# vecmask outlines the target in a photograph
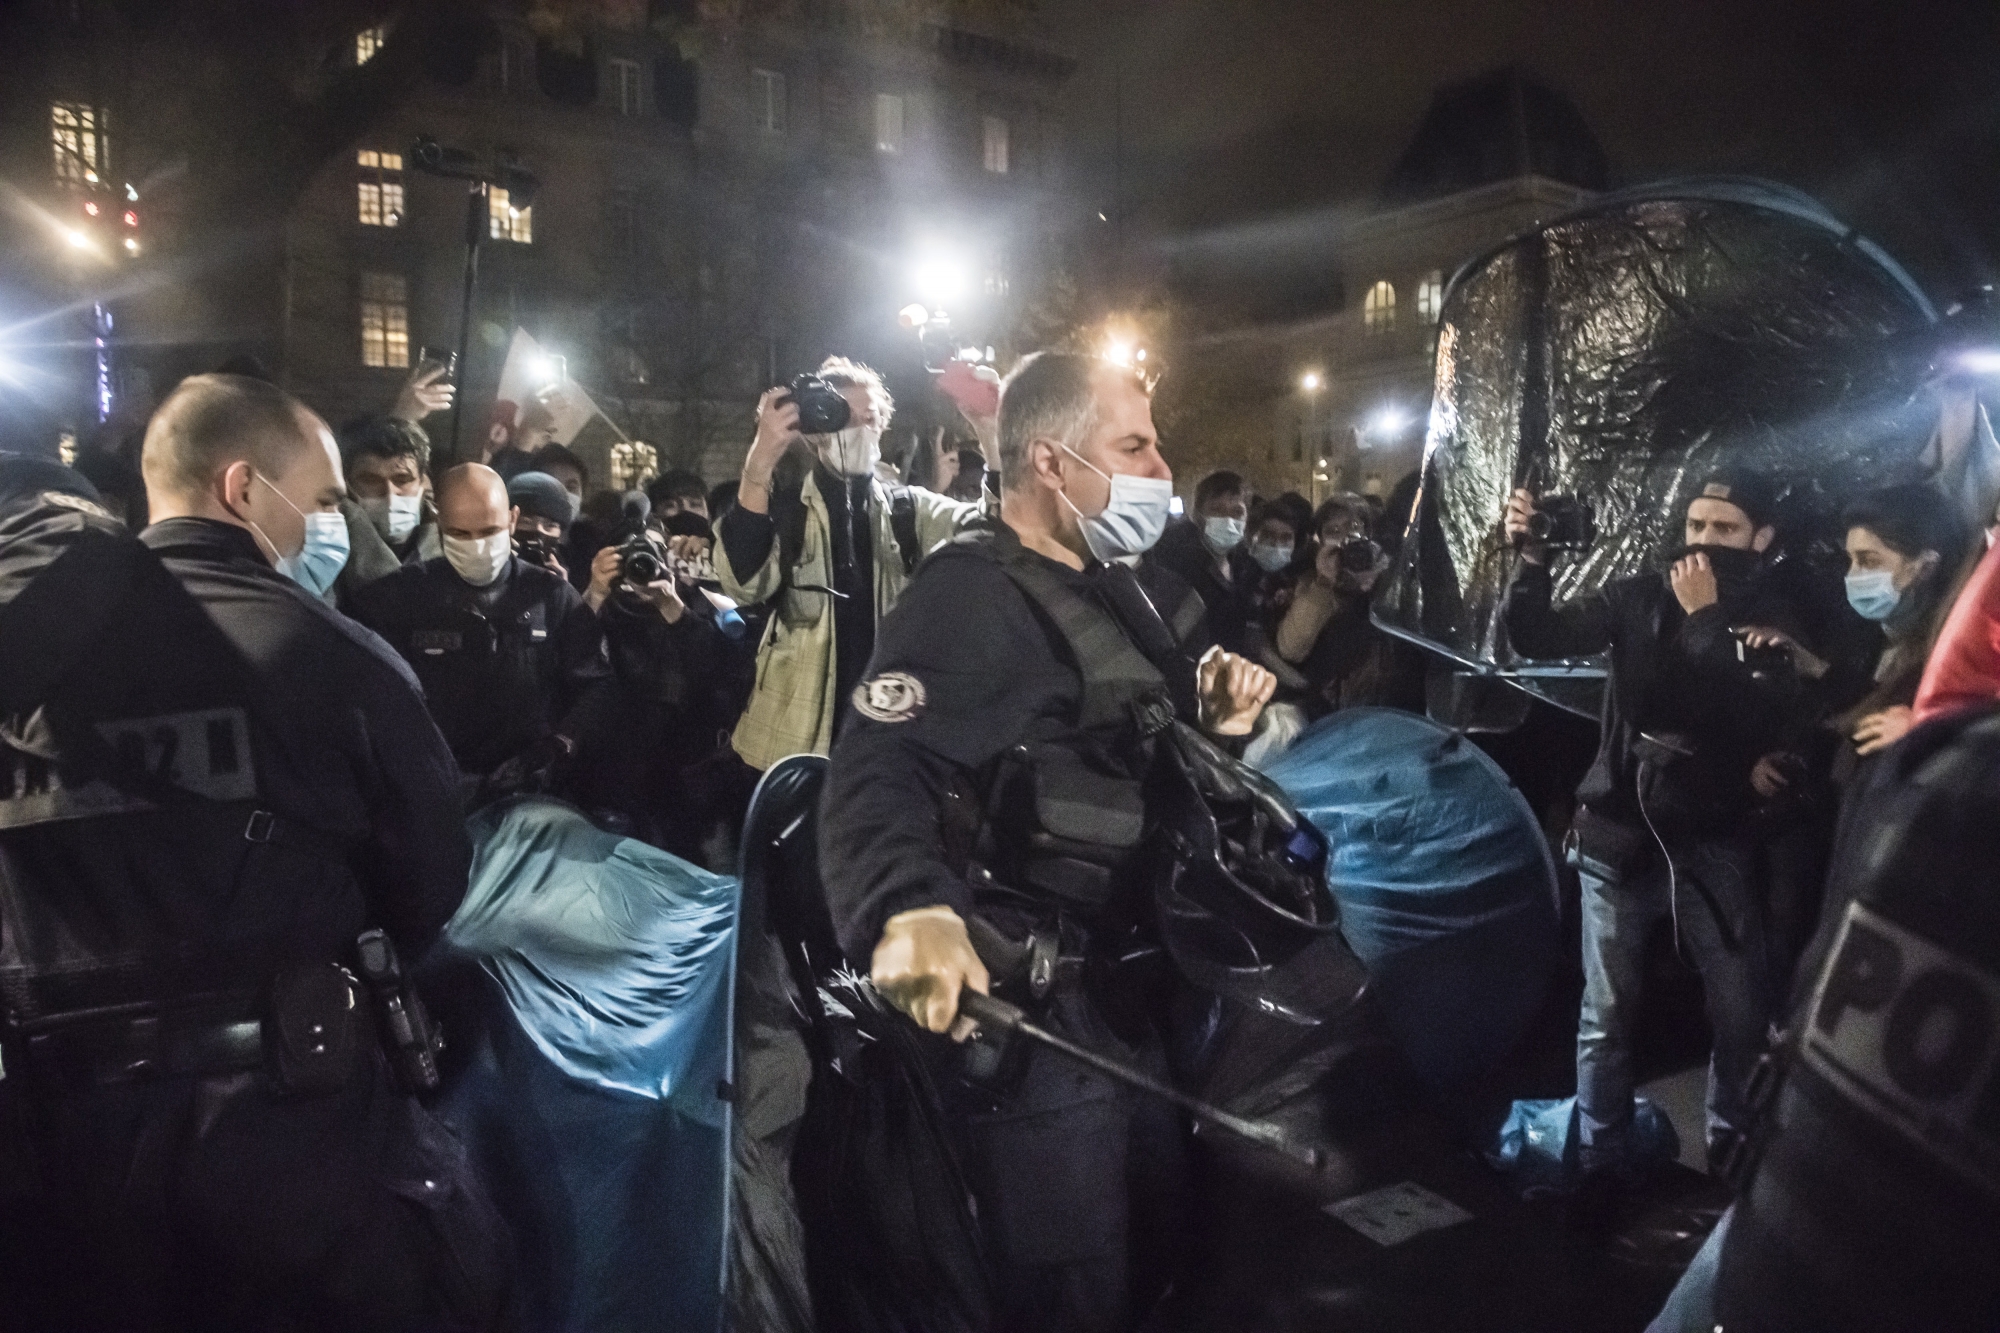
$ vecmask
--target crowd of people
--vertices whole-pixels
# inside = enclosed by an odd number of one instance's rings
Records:
[[[1370,614],[1410,518],[1413,482],[1389,497],[1262,495],[1232,470],[1202,476],[1179,518],[1142,383],[1106,364],[1052,354],[1029,359],[1005,385],[960,367],[944,383],[980,447],[938,444],[925,488],[882,460],[895,403],[874,370],[837,356],[818,370],[848,409],[838,431],[806,434],[795,393],[775,387],[759,400],[740,477],[719,487],[675,470],[628,494],[598,488],[543,404],[497,417],[477,459],[439,458],[422,423],[451,400],[434,371],[415,376],[391,411],[330,429],[295,399],[254,376],[197,375],[167,395],[132,460],[8,461],[0,561],[32,576],[128,528],[208,619],[135,574],[129,594],[111,580],[9,603],[8,630],[52,645],[40,676],[9,660],[6,703],[51,720],[8,733],[10,799],[40,801],[0,838],[9,1017],[93,1111],[35,1139],[66,1244],[111,1233],[128,1246],[101,1301],[214,1300],[186,1274],[227,1272],[246,1309],[309,1289],[360,1326],[418,1327],[443,1300],[466,1327],[489,1325],[504,1282],[500,1223],[420,1110],[379,1078],[334,1077],[335,1103],[307,1098],[347,984],[322,970],[365,925],[385,926],[414,961],[453,910],[468,861],[461,812],[519,792],[561,797],[607,828],[727,872],[757,779],[788,755],[832,755],[822,845],[842,949],[925,1028],[965,1036],[959,995],[1009,982],[966,927],[976,915],[1060,964],[1096,956],[1107,908],[1134,871],[1146,771],[1175,718],[1231,757],[1273,755],[1312,720],[1354,706],[1424,709],[1426,659]],[[1752,1132],[1751,1081],[1819,921],[1837,827],[1880,759],[1933,710],[1995,696],[1995,567],[1985,536],[1927,484],[1901,484],[1854,498],[1842,516],[1845,583],[1827,578],[1783,528],[1775,478],[1724,470],[1704,481],[1656,568],[1561,602],[1529,491],[1494,517],[1513,553],[1503,628],[1520,658],[1608,660],[1599,742],[1564,843],[1580,887],[1585,988],[1575,1052],[1582,1195],[1634,1187],[1634,1045],[1648,936],[1665,923],[1702,976],[1714,1046],[1707,1114],[1711,1163],[1729,1163]],[[1120,1328],[1152,1273],[1105,1248],[1147,1221],[1127,1201],[1173,1194],[1157,1108],[1038,1063],[1015,1085],[966,1108],[970,1163],[1014,1327]],[[420,1237],[364,1190],[312,1220],[294,1206],[323,1195],[351,1157],[407,1151],[443,1222]],[[281,977],[281,997],[136,1026],[117,1006],[210,989],[167,978],[230,957]],[[252,1107],[203,1080],[264,1067],[227,1032],[308,1023],[288,1095]],[[62,725],[114,704],[209,756],[193,805],[171,752],[130,775],[121,739]],[[1159,1033],[1127,1023],[1103,990],[1051,997],[1067,1028],[1148,1068],[1163,1061]],[[938,815],[973,773],[977,809],[1023,809],[1021,838],[983,825],[970,853],[955,852]],[[51,673],[108,644],[162,669],[84,697]],[[194,1198],[200,1262],[133,1241],[157,1210]],[[37,898],[58,871],[101,885],[89,913]],[[265,1165],[255,1188],[216,1170],[212,1130]],[[331,1269],[303,1238],[360,1228],[376,1236]],[[114,1181],[106,1163],[153,1151],[154,1176]],[[51,1275],[91,1283],[81,1245],[52,1259]],[[116,816],[124,850],[107,862],[92,821]],[[288,895],[302,876],[320,887],[310,909]],[[186,1079],[134,1080],[143,1063]]]

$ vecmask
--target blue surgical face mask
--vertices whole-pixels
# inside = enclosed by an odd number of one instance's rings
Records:
[[[348,559],[350,546],[345,517],[338,512],[315,511],[309,514],[302,512],[267,478],[260,478],[289,507],[300,515],[304,528],[303,544],[299,552],[290,556],[279,555],[275,543],[252,522],[251,526],[271,548],[278,572],[292,579],[314,596],[323,597],[331,587]]]
[[[1141,555],[1157,543],[1169,519],[1173,493],[1171,481],[1125,474],[1111,475],[1089,463],[1067,445],[1062,448],[1110,483],[1110,497],[1105,509],[1095,516],[1084,516],[1064,493],[1058,492],[1079,519],[1083,536],[1092,556],[1101,563]]]
[[[1250,548],[1250,553],[1253,560],[1259,567],[1268,573],[1277,573],[1291,563],[1294,548],[1288,544],[1281,545],[1252,541]]]
[[[1242,519],[1223,517],[1208,517],[1202,521],[1202,532],[1205,543],[1215,555],[1225,555],[1234,550],[1243,542],[1247,522]]]
[[[1845,579],[1846,595],[1850,605],[1859,615],[1873,622],[1885,622],[1894,613],[1902,598],[1902,592],[1895,587],[1892,573],[1884,570],[1850,572]]]

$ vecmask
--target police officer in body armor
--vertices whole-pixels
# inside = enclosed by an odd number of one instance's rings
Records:
[[[1686,1274],[1650,1333],[1846,1333],[2000,1328],[2000,902],[1993,891],[1993,867],[2000,862],[2000,710],[1978,707],[1918,729],[1874,766],[1845,810],[1819,932],[1803,964],[1785,1037],[1760,1069],[1747,1137],[1725,1167],[1738,1188],[1738,1199]]]
[[[517,556],[518,531],[526,521],[497,473],[481,464],[463,464],[445,473],[437,489],[444,556],[404,568],[358,591],[353,613],[407,660],[424,687],[425,698],[463,773],[494,788],[514,787],[559,768],[571,756],[585,711],[610,675],[598,619],[563,575]]]
[[[407,669],[382,643],[313,596],[338,570],[340,468],[326,425],[273,385],[228,375],[184,380],[152,418],[142,459],[155,523],[135,542],[58,486],[0,504],[0,1039],[6,1077],[0,1084],[0,1302],[10,1326],[73,1329],[483,1329],[499,1322],[506,1287],[505,1234],[452,1137],[395,1080],[359,972],[358,934],[381,927],[406,963],[420,958],[464,895],[469,859],[451,761]]]
[[[1248,735],[1276,683],[1268,671],[1218,650],[1176,672],[1173,634],[1129,563],[1161,535],[1172,493],[1143,384],[1127,371],[1080,356],[1044,354],[1026,360],[1006,385],[1000,405],[1001,523],[933,552],[881,627],[867,676],[852,694],[854,713],[834,748],[821,820],[821,863],[839,943],[895,1003],[932,1032],[968,1035],[958,1009],[962,987],[1001,989],[1043,1006],[1047,1021],[1096,1047],[1160,1069],[1159,1008],[1147,987],[1110,964],[1146,933],[1150,887],[1137,870],[1154,746],[1176,714],[1218,738]],[[1120,1330],[1139,1318],[1162,1290],[1171,1243],[1183,1227],[1179,1125],[1170,1111],[1038,1050],[1010,1079],[948,1094],[993,1266],[998,1328]]]

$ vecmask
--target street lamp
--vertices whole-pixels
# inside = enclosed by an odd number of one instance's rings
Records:
[[[1319,502],[1324,469],[1321,455],[1317,419],[1317,398],[1325,383],[1322,376],[1318,371],[1308,371],[1301,376],[1300,386],[1307,396],[1308,406],[1306,437],[1310,444],[1308,461],[1311,465],[1310,491],[1315,509]]]

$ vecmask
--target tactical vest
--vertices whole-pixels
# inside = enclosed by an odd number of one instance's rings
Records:
[[[2000,1328],[2000,922],[1992,868],[2000,863],[2000,712],[1919,730],[1858,793],[1853,827],[1844,830],[1809,991],[1802,995],[1781,1060],[1766,1064],[1768,1090],[1758,1088],[1743,1183],[1715,1282],[1716,1318],[1724,1331]]]
[[[1346,1004],[1360,985],[1361,969],[1338,934],[1336,908],[1325,882],[1326,844],[1275,784],[1230,756],[1175,716],[1176,684],[1192,708],[1193,663],[1171,656],[1202,608],[1198,597],[1176,613],[1172,629],[1129,580],[1119,615],[1080,595],[1013,541],[975,532],[958,543],[993,560],[1054,626],[1078,667],[1083,693],[1071,732],[1027,742],[1006,755],[983,821],[987,847],[997,830],[1014,829],[1015,855],[998,857],[1003,880],[1091,916],[1113,911],[1156,932],[1185,976],[1206,988],[1311,1022],[1308,1013]],[[1163,661],[1141,652],[1134,639],[1159,647]],[[1291,976],[1284,969],[1307,952],[1312,957]]]

